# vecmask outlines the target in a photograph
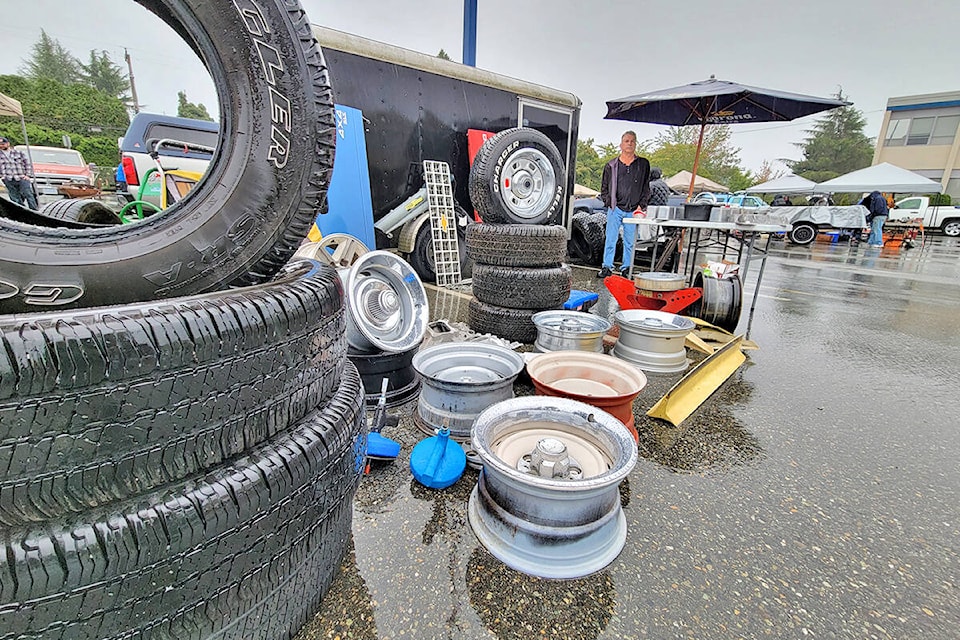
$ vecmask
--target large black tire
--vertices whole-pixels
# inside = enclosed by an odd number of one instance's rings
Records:
[[[41,209],[42,214],[58,219],[74,221],[91,224],[120,225],[121,221],[117,213],[98,201],[87,198],[85,199],[63,199],[47,203]]]
[[[558,225],[526,225],[474,224],[467,228],[466,240],[467,252],[476,264],[483,264],[508,267],[547,267],[558,266],[563,263],[566,256],[567,229]]]
[[[503,131],[488,139],[477,152],[470,172],[468,189],[472,203],[484,221],[495,223],[546,224],[555,219],[563,209],[565,199],[566,175],[563,159],[553,142],[545,135],[533,129],[515,128]]]
[[[0,316],[0,525],[12,526],[54,518],[137,495],[214,467],[282,431],[327,399],[338,385],[346,352],[343,294],[336,271],[323,265],[304,275],[316,263],[294,263],[293,274],[277,283],[161,302],[85,310],[81,312]]]
[[[323,202],[332,168],[335,138],[332,96],[322,56],[312,34],[309,20],[296,0],[241,1],[228,3],[199,0],[139,0],[185,39],[207,66],[219,94],[220,142],[204,179],[181,202],[136,224],[94,229],[53,229],[23,226],[0,218],[0,313],[97,306],[173,297],[266,281],[281,268],[304,238]]]
[[[572,284],[571,268],[567,266],[541,268],[503,267],[478,264],[474,269],[472,288],[475,297],[482,302],[507,308],[536,310],[557,309],[569,298]]]
[[[571,220],[571,228],[570,251],[571,255],[589,266],[599,266],[602,260],[605,240],[605,224],[606,218],[605,214],[598,214],[582,211],[574,214]],[[598,223],[598,215],[603,221]]]
[[[537,329],[532,320],[534,310],[513,309],[484,303],[474,297],[470,300],[468,308],[468,326],[477,333],[490,333],[505,339],[525,343],[533,343],[537,335]]]
[[[352,501],[362,473],[366,429],[361,381],[354,367],[348,364],[336,394],[328,403],[257,448],[206,475],[198,475],[153,494],[35,528],[0,529],[0,638],[43,638],[47,640],[94,638],[281,640],[291,637],[315,610],[328,588],[345,552],[351,531]]]

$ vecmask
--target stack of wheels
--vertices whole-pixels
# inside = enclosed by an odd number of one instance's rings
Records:
[[[566,229],[551,223],[559,217],[564,202],[565,174],[562,158],[550,139],[536,130],[515,127],[491,137],[476,154],[470,176],[469,189],[472,202],[484,222],[467,228],[467,253],[474,262],[472,278],[473,297],[468,307],[468,326],[478,333],[491,333],[506,339],[526,343],[533,343],[538,332],[531,316],[538,311],[560,308],[569,297],[571,288],[571,269],[564,262],[567,246]]]
[[[365,446],[364,392],[357,369],[348,361],[343,287],[334,268],[303,260],[284,267],[321,207],[332,169],[335,131],[332,98],[323,59],[306,16],[295,0],[225,4],[191,0],[157,0],[146,5],[177,32],[206,63],[220,95],[221,139],[205,178],[180,202],[140,223],[104,226],[83,203],[46,211],[60,226],[27,225],[0,218],[0,365],[0,638],[81,638],[276,639],[292,637],[318,607],[347,548],[352,523],[351,502],[361,476]],[[252,64],[249,51],[276,52],[284,65]]]

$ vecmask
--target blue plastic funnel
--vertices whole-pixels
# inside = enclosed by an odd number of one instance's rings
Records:
[[[392,460],[397,458],[401,449],[400,443],[391,439],[387,438],[376,432],[368,433],[366,454],[368,458],[379,460]]]

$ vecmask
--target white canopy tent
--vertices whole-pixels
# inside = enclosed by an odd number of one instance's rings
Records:
[[[876,190],[884,192],[897,193],[940,193],[942,189],[940,184],[921,175],[888,163],[883,163],[846,174],[819,184],[814,188],[814,193],[854,193],[867,192]]]
[[[812,181],[794,174],[788,174],[760,184],[746,188],[746,192],[751,193],[771,193],[794,194],[805,194],[812,193],[817,185]]]
[[[664,181],[672,190],[680,192],[688,189],[691,182],[692,173],[688,171],[683,170]],[[704,177],[697,175],[693,185],[693,191],[729,192],[729,188]]]
[[[600,192],[583,185],[575,183],[573,195],[576,197],[594,197],[599,196]]]
[[[27,145],[27,152],[32,166],[32,157],[29,148],[29,142],[22,110],[22,106],[19,101],[4,94],[0,93],[0,116],[8,116],[19,117],[21,124],[22,131],[24,139],[24,144]]]

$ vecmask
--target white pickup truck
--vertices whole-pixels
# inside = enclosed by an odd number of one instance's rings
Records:
[[[888,221],[895,221],[917,219],[921,219],[925,229],[941,230],[947,236],[955,237],[960,236],[960,206],[949,205],[931,206],[929,197],[921,196],[916,196],[903,199],[897,202],[894,208],[889,212]]]

